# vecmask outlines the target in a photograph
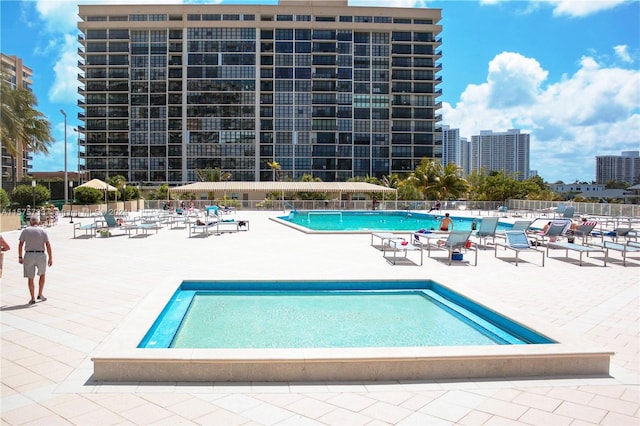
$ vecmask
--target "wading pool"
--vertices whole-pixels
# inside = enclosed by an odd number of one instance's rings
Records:
[[[413,380],[485,377],[515,377],[608,374],[610,353],[581,349],[564,344],[429,280],[394,281],[183,281],[164,307],[160,307],[157,319],[144,330],[133,347],[119,350],[100,353],[93,357],[95,380],[116,381],[297,381],[320,380]]]

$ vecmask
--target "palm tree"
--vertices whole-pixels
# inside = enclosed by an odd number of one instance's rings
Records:
[[[16,187],[16,158],[22,153],[23,149],[33,153],[41,153],[48,154],[48,148],[53,141],[50,122],[45,119],[43,114],[33,108],[38,105],[35,95],[30,91],[24,88],[12,89],[2,77],[1,81],[0,100],[1,109],[0,114],[0,137],[2,141],[2,146],[12,159],[12,172],[13,186]]]
[[[124,186],[126,183],[126,179],[124,176],[120,175],[116,175],[107,179],[107,183],[113,186],[122,192],[122,199],[124,199]],[[117,199],[117,192],[115,192],[115,196]]]
[[[396,188],[396,189],[401,185],[402,181],[402,179],[399,174],[395,173],[391,173],[393,174],[383,176],[380,182],[382,185],[388,188]]]
[[[427,158],[423,158],[420,164],[416,168],[414,172],[407,178],[413,185],[420,189],[426,199],[438,199],[438,190],[439,178],[442,174],[442,167],[441,163]]]
[[[227,181],[231,180],[232,176],[231,172],[224,172],[218,167],[214,168],[208,167],[204,169],[196,169],[196,174],[198,181],[203,182],[218,182]]]
[[[442,170],[442,174],[437,178],[436,189],[438,195],[438,199],[443,199],[452,198],[457,199],[465,195],[469,190],[469,184],[462,176],[462,169],[454,163],[448,163]]]
[[[327,193],[309,192],[298,192],[296,194],[298,199],[305,200],[322,200],[327,198]],[[323,182],[321,178],[315,177],[311,174],[305,173],[300,177],[299,182]]]
[[[196,174],[198,181],[203,182],[218,182],[227,181],[231,180],[232,176],[231,172],[224,172],[218,167],[213,168],[209,167],[203,169],[196,169]],[[207,194],[208,199],[211,200],[215,199],[215,195],[212,191]]]
[[[267,166],[272,170],[273,174],[273,180],[275,181],[279,181],[279,172],[281,168],[280,164],[275,160],[271,162],[267,162]]]

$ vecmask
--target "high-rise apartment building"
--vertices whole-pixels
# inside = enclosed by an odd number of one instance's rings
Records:
[[[439,104],[441,10],[420,8],[350,7],[342,0],[328,2],[280,0],[279,5],[80,5],[81,107],[81,154],[86,168],[94,178],[123,175],[128,181],[179,184],[196,180],[196,169],[219,168],[239,181],[270,181],[274,175],[268,163],[278,162],[283,181],[309,174],[327,181],[340,181],[359,176],[378,176],[413,171],[423,157],[442,158]]]
[[[624,151],[618,156],[611,155],[603,156],[596,156],[596,183],[600,184],[604,184],[610,181],[626,182],[631,186],[640,183],[640,151]]]
[[[493,171],[503,171],[509,175],[515,174],[517,179],[522,180],[529,178],[530,166],[530,134],[520,133],[520,129],[510,129],[506,132],[481,131],[479,135],[473,135],[471,143],[472,161],[472,170],[481,171],[483,168],[486,174]]]
[[[1,53],[0,56],[1,61],[0,68],[2,72],[2,77],[8,82],[11,89],[22,88],[31,91],[32,79],[33,74],[31,69],[23,64],[22,59],[16,56],[12,56]],[[8,183],[13,181],[15,176],[15,181],[19,182],[31,167],[30,163],[31,157],[28,152],[24,150],[22,144],[18,142],[18,154],[14,165],[12,157],[6,151],[4,147],[0,146],[1,172],[0,183],[3,187]]]
[[[468,175],[471,171],[471,144],[466,137],[461,137],[459,129],[451,127],[447,125],[441,125],[443,146],[442,163],[444,165],[452,163],[457,165],[461,168],[464,175]]]

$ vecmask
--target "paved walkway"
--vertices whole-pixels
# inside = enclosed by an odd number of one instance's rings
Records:
[[[145,238],[72,239],[72,227],[66,219],[48,230],[54,251],[54,264],[48,273],[45,294],[50,300],[28,307],[28,291],[17,257],[19,230],[3,234],[13,248],[6,254],[1,289],[2,384],[1,415],[3,425],[130,425],[134,424],[299,425],[325,424],[336,425],[432,425],[446,424],[477,425],[531,424],[536,425],[640,425],[640,260],[637,256],[624,267],[614,260],[605,269],[599,256],[587,259],[584,266],[561,259],[548,259],[545,268],[539,267],[539,256],[518,265],[494,258],[492,250],[480,251],[478,267],[462,264],[448,266],[437,260],[425,258],[424,266],[389,265],[370,244],[370,235],[307,235],[268,220],[280,212],[238,212],[237,219],[250,219],[251,231],[189,240],[186,229],[164,229]],[[177,284],[184,279],[435,279],[504,313],[541,324],[565,337],[586,340],[599,349],[615,351],[611,366],[611,377],[585,378],[555,378],[531,380],[321,383],[98,383],[92,380],[91,356],[111,333],[160,286]]]

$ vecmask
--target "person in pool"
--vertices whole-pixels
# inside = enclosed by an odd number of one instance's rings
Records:
[[[449,225],[451,228],[452,231],[454,227],[454,225],[453,221],[450,217],[449,213],[445,213],[445,217],[441,220],[439,227],[440,231],[444,231],[448,232],[449,230]]]

